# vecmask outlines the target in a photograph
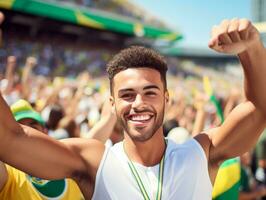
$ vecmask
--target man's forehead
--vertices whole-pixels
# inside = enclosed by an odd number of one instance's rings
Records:
[[[120,72],[115,75],[113,80],[114,88],[117,90],[139,87],[143,89],[145,87],[152,85],[154,85],[160,88],[163,84],[161,80],[160,74],[157,70],[148,68],[130,68]]]
[[[149,81],[153,81],[156,78],[160,78],[160,74],[157,70],[145,67],[140,67],[142,68],[129,68],[125,70],[123,70],[119,72],[115,75],[113,79],[114,81],[129,80],[137,80],[144,79]]]

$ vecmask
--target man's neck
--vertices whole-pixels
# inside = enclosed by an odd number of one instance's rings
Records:
[[[127,155],[131,161],[133,161],[145,166],[153,166],[159,163],[160,163],[161,160],[164,154],[166,147],[166,146],[163,134],[159,132],[156,132],[152,138],[146,141],[141,142],[132,140],[128,135],[125,135],[124,146],[124,150]]]

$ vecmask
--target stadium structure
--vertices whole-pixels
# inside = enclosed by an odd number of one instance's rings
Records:
[[[95,1],[91,0],[0,0],[0,9],[5,13],[5,20],[3,25],[4,41],[3,47],[0,51],[0,59],[3,61],[9,55],[16,55],[19,67],[24,65],[26,57],[32,55],[38,58],[38,65],[34,72],[46,75],[77,75],[80,71],[87,70],[96,75],[101,75],[104,71],[105,65],[111,55],[115,53],[122,48],[132,45],[139,45],[152,46],[175,61],[169,64],[178,68],[178,65],[184,61],[192,60],[196,65],[221,67],[228,63],[232,63],[232,65],[237,65],[237,61],[236,57],[218,54],[206,49],[186,48],[175,46],[183,38],[182,34],[174,30],[161,20],[157,18],[141,7],[133,3],[129,0],[99,0]],[[3,71],[5,62],[1,62],[0,66],[0,70]]]
[[[139,7],[135,6],[129,1],[114,0],[110,1],[104,0],[94,1],[82,0],[0,0],[0,9],[5,15],[5,20],[3,25],[4,47],[0,53],[0,59],[4,59],[9,55],[15,55],[18,59],[19,65],[23,65],[26,56],[32,55],[37,57],[38,61],[38,66],[36,71],[43,74],[50,74],[54,67],[58,68],[56,70],[59,74],[65,72],[75,74],[79,71],[84,70],[88,68],[93,71],[97,71],[97,68],[104,68],[105,62],[109,56],[120,49],[129,45],[140,44],[148,46],[152,46],[154,42],[160,40],[166,42],[178,41],[183,38],[181,34],[172,30],[159,20],[151,17],[147,18],[142,17],[143,10]],[[0,64],[2,69],[4,64]]]

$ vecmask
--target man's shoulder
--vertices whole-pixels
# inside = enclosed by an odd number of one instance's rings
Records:
[[[211,143],[211,141],[208,133],[207,132],[205,133],[201,133],[194,137],[194,140],[198,142],[197,143],[201,146],[207,156],[208,154]]]

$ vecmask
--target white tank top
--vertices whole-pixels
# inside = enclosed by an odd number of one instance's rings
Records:
[[[195,139],[191,139],[183,144],[177,144],[170,140],[168,142],[165,157],[164,173],[162,195],[162,200],[211,200],[212,186],[209,176],[207,160],[204,152],[199,143]],[[106,149],[97,172],[94,193],[92,199],[95,200],[142,200],[143,198],[142,194],[128,164],[128,159],[124,151],[122,141],[112,147]],[[149,167],[134,163],[150,199],[156,199],[157,183],[159,164]]]

